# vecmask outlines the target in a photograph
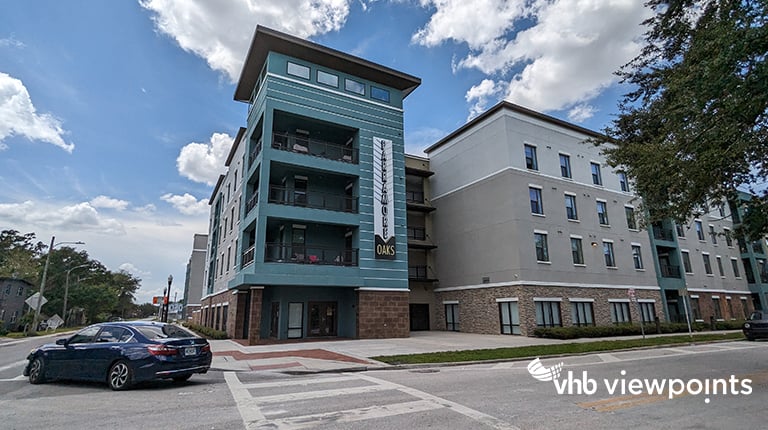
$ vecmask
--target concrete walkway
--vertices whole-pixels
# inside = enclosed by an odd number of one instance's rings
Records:
[[[439,331],[412,332],[410,338],[315,341],[266,345],[246,346],[231,340],[209,340],[214,354],[212,368],[220,370],[245,371],[276,371],[292,373],[306,373],[356,371],[390,367],[390,365],[370,359],[376,356],[410,354],[446,351],[469,350],[589,342],[603,340],[638,339],[642,336],[629,336],[598,339],[590,338],[567,340],[544,339],[532,337],[477,334]],[[686,333],[676,333],[667,335],[649,335],[646,337],[678,335]],[[735,331],[702,332],[729,334]]]

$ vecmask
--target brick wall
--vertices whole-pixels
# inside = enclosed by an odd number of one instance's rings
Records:
[[[380,291],[358,291],[357,338],[365,339],[409,337],[409,295],[407,291],[402,292]]]

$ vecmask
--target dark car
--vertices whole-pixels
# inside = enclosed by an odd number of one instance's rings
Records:
[[[138,382],[159,379],[171,379],[184,382],[196,373],[206,373],[210,367],[212,355],[208,341],[177,325],[156,322],[140,321],[126,322],[122,321],[91,325],[68,338],[58,339],[55,344],[47,344],[31,351],[23,373],[33,385],[56,379],[98,381],[106,381],[112,390],[123,390]]]
[[[768,311],[754,311],[745,322],[742,329],[746,338],[751,341],[757,338],[768,338]]]

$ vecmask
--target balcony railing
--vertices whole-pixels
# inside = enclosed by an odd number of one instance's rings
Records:
[[[424,265],[419,265],[415,266],[408,266],[408,279],[413,280],[423,281],[434,280],[429,275],[429,270],[428,266]]]
[[[358,164],[359,154],[358,149],[352,147],[310,138],[302,135],[287,133],[274,133],[272,145],[276,149],[309,155],[344,162]]]
[[[246,215],[249,214],[252,209],[257,205],[259,194],[257,190],[252,197],[246,202]]]
[[[241,262],[241,267],[246,267],[251,264],[252,264],[254,260],[255,250],[253,246],[243,252]]]
[[[326,265],[347,266],[358,266],[358,249],[355,248],[351,249],[311,246],[307,245],[296,245],[277,243],[267,243],[265,246],[265,262]]]
[[[409,203],[424,204],[425,202],[425,197],[424,192],[420,191],[410,191],[406,190],[406,202]]]
[[[249,168],[253,165],[257,157],[260,153],[262,149],[262,139],[259,139],[253,149],[249,154],[248,165]]]
[[[423,227],[407,227],[407,238],[410,240],[426,240],[426,229]]]
[[[670,229],[664,229],[657,226],[653,226],[652,230],[654,239],[661,240],[670,241],[674,241],[673,231]]]
[[[681,276],[680,267],[676,265],[669,265],[661,264],[659,265],[662,277],[667,278],[680,278]]]
[[[341,194],[334,194],[310,191],[300,191],[280,186],[270,185],[269,190],[269,202],[272,203],[321,209],[343,212],[358,213],[358,198]]]

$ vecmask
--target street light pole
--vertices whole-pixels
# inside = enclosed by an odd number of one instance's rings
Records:
[[[51,242],[46,259],[44,267],[38,299],[35,312],[33,319],[32,329],[37,333],[37,328],[42,302],[45,285],[50,259],[51,254],[55,246],[62,244],[84,244],[84,242],[66,242],[54,243],[55,239],[55,236],[52,236]]]
[[[64,320],[64,326],[66,326],[67,320],[66,312],[67,310],[67,304],[69,284],[69,278],[71,271],[76,269],[90,266],[90,264],[83,264],[69,269],[66,271],[65,294],[64,292],[63,304],[62,317]]]
[[[169,275],[168,280],[168,287],[166,291],[165,291],[163,307],[163,313],[162,322],[167,322],[168,318],[168,312],[170,292],[172,283],[173,277],[172,275]]]

